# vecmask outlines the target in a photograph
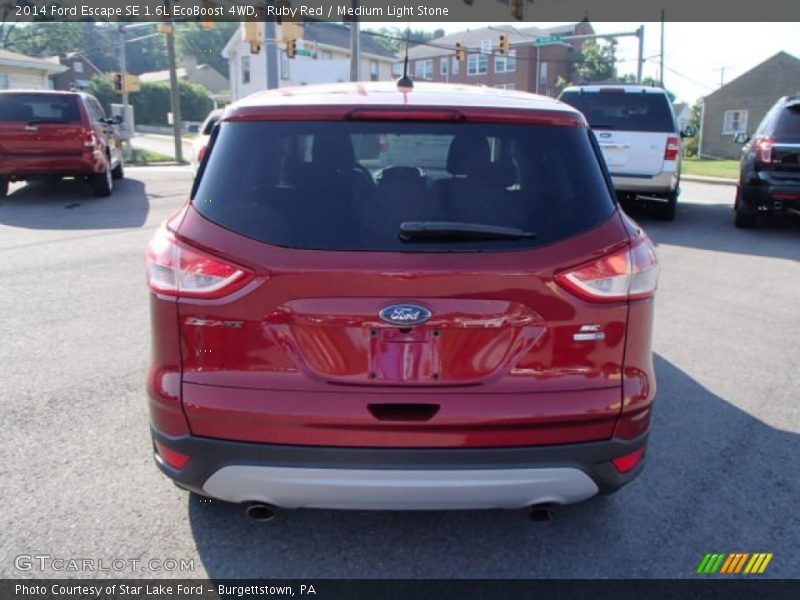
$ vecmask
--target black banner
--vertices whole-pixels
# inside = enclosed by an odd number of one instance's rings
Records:
[[[595,21],[658,21],[663,9],[665,21],[800,21],[800,3],[784,0],[761,0],[757,2],[720,2],[716,0],[586,0],[0,0],[0,21],[153,21],[245,21],[249,20],[332,21],[354,20],[380,22],[423,22],[578,21],[585,18]]]
[[[323,600],[439,600],[506,599],[594,600],[598,598],[641,599],[672,599],[689,600],[694,598],[730,600],[768,597],[772,600],[795,599],[800,597],[800,581],[759,579],[746,576],[734,579],[717,577],[688,580],[360,580],[105,580],[101,579],[43,580],[0,580],[0,598],[20,600],[249,600],[269,598],[305,598]]]

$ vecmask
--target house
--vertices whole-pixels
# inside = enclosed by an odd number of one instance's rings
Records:
[[[51,76],[66,71],[67,67],[60,64],[55,60],[35,58],[9,51],[4,49],[0,49],[0,89],[52,89]]]
[[[57,90],[86,90],[90,87],[92,78],[97,75],[102,74],[102,71],[97,67],[83,54],[79,52],[73,52],[61,57],[53,57],[51,60],[59,62],[66,70],[53,76],[53,88]]]
[[[594,29],[587,20],[576,23],[549,28],[531,27],[518,28],[510,26],[486,27],[445,35],[432,40],[427,44],[416,45],[409,49],[409,73],[414,79],[442,82],[451,82],[525,91],[555,96],[560,91],[557,87],[558,80],[571,81],[574,61],[580,53],[583,45],[582,40],[565,40],[546,45],[535,46],[536,38],[594,34]],[[508,35],[511,49],[508,56],[500,54],[500,35]],[[458,62],[454,50],[457,43],[463,44],[467,52],[466,60]]]
[[[768,111],[780,97],[800,92],[800,59],[785,52],[780,52],[715,91],[704,98],[701,119],[699,155],[717,158],[736,158],[740,156],[741,145],[735,142],[734,138],[737,133],[752,134]]]
[[[215,69],[207,64],[198,64],[196,57],[187,54],[183,61],[184,66],[176,68],[177,79],[202,86],[207,89],[216,102],[224,104],[230,102],[230,87],[229,80]],[[169,70],[146,72],[139,75],[140,83],[162,83],[169,84],[170,78]]]
[[[678,126],[680,131],[684,130],[688,125],[691,115],[691,108],[686,102],[677,102],[672,105]]]
[[[298,55],[293,59],[289,59],[281,43],[279,47],[275,68],[279,87],[350,81],[350,30],[347,25],[327,22],[300,22],[303,32],[302,39],[297,40]],[[221,53],[229,62],[232,100],[236,100],[267,87],[266,43],[257,54],[252,54],[249,43],[243,41],[243,26],[234,33]],[[392,66],[396,60],[395,55],[380,44],[369,33],[361,32],[359,41],[360,45],[361,63],[359,67],[362,80],[392,80]],[[283,38],[282,25],[275,27],[278,40]]]

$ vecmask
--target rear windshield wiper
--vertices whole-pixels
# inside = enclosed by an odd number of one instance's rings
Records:
[[[415,222],[401,222],[399,235],[400,239],[406,242],[426,241],[469,240],[534,239],[537,234],[514,228],[476,223],[453,222],[437,221]]]

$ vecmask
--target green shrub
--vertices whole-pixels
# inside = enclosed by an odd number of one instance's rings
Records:
[[[168,125],[167,115],[171,110],[170,84],[162,83],[141,83],[141,90],[129,94],[129,101],[134,109],[134,119],[137,124],[146,125]],[[202,86],[184,81],[179,81],[179,94],[181,109],[181,118],[185,121],[203,121],[207,115],[213,108],[213,101],[207,90]],[[121,102],[121,96],[114,91],[111,82],[110,75],[94,77],[89,91],[96,96],[107,112],[110,112],[110,104]]]

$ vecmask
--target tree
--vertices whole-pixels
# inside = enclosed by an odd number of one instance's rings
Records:
[[[199,23],[186,23],[177,30],[177,48],[182,61],[189,55],[194,56],[199,64],[207,64],[226,77],[228,77],[229,68],[227,60],[221,56],[221,51],[239,26],[237,22],[215,22],[213,29],[206,29]]]
[[[384,27],[377,30],[365,30],[366,35],[374,32],[373,39],[389,51],[395,54],[402,52],[404,50],[407,31],[405,28],[397,27]],[[408,31],[409,47],[427,42],[443,35],[445,31],[439,30],[432,32],[412,29]]]
[[[686,126],[693,128],[695,132],[695,136],[684,139],[684,150],[686,156],[698,156],[698,146],[702,108],[702,100],[698,100],[693,106],[691,110],[690,117]]]
[[[584,42],[581,52],[575,64],[575,71],[580,82],[595,82],[606,81],[614,79],[616,74],[616,41],[601,44],[592,39]]]
[[[82,23],[76,22],[35,22],[11,28],[4,40],[4,47],[12,51],[31,56],[45,56],[62,55],[82,49],[85,41],[84,27]],[[3,27],[10,28],[12,24],[7,24]]]

